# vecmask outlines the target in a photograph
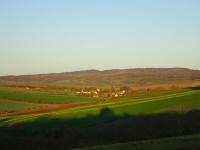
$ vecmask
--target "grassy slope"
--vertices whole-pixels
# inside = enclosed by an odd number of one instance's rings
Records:
[[[84,117],[90,114],[97,115],[98,115],[103,108],[108,108],[112,110],[115,115],[124,115],[122,114],[137,115],[150,114],[155,113],[169,111],[173,110],[177,108],[185,106],[185,108],[190,109],[200,109],[200,91],[190,91],[188,92],[180,93],[154,97],[149,98],[145,98],[133,99],[130,98],[124,101],[108,103],[104,104],[101,103],[95,106],[93,106],[86,108],[82,108],[82,109],[63,112],[56,113],[52,114],[56,117]]]
[[[9,92],[9,93],[4,92],[0,92],[0,98],[5,99],[21,101],[33,102],[38,103],[42,103],[46,104],[50,103],[54,104],[59,103],[75,103],[86,102],[93,101],[96,99],[94,98],[81,97],[73,96],[56,96],[40,94],[27,94],[17,93],[13,93]]]
[[[24,102],[18,102],[4,99],[0,99],[0,112],[13,112],[23,110],[31,109],[40,107],[40,104],[36,104]]]
[[[165,150],[195,150],[200,149],[200,135],[192,135],[194,136],[189,136],[177,137],[161,139],[154,140],[150,140],[139,142],[132,142],[115,144],[107,145],[103,145],[92,147],[76,149],[73,150],[162,150],[160,149]]]

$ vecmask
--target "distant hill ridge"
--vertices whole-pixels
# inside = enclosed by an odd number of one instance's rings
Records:
[[[195,70],[184,68],[138,68],[134,69],[117,69],[100,71],[98,70],[89,70],[69,72],[58,73],[42,74],[31,75],[9,76],[1,76],[0,79],[0,83],[10,82],[10,83],[14,82],[15,83],[30,83],[35,82],[33,83],[48,84],[60,84],[66,85],[64,84],[71,85],[80,85],[80,84],[88,86],[103,85],[133,85],[153,83],[161,83],[177,81],[192,80],[200,80],[200,70]]]

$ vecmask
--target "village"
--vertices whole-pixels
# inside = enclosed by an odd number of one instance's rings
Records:
[[[98,89],[93,89],[87,90],[81,89],[81,90],[76,92],[76,95],[79,96],[91,97],[95,97],[110,98],[117,98],[121,97],[126,96],[127,92],[126,90],[121,90],[111,91],[107,91],[103,90],[96,88]]]

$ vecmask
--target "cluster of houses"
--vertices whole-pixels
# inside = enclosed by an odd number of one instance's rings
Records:
[[[102,91],[100,89],[84,90],[82,89],[81,91],[77,91],[76,94],[77,96],[81,96],[94,97],[102,97],[107,98],[105,97],[109,98],[107,97],[115,98],[122,97],[126,95],[128,93],[124,90],[108,92]]]
[[[93,89],[91,90],[83,90],[76,92],[76,95],[81,96],[95,97],[99,97],[100,93],[100,89]]]

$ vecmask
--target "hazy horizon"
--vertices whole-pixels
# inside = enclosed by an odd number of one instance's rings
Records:
[[[137,68],[183,68],[200,69],[200,8],[200,1],[196,0],[170,0],[166,1],[152,0],[153,1],[143,0],[139,1],[133,0],[104,0],[100,1],[90,0],[80,1],[82,0],[68,1],[60,0],[56,1],[50,0],[39,1],[39,0],[32,1],[18,0],[20,1],[9,0],[0,2],[0,76],[9,75],[39,74],[48,73],[54,73],[93,69],[102,70],[118,69]]]
[[[14,74],[0,75],[0,77],[7,76],[20,76],[29,75],[33,75],[48,74],[53,74],[66,73],[75,72],[79,72],[84,71],[82,72],[87,71],[103,71],[101,72],[105,71],[118,70],[122,70],[137,69],[185,69],[196,70],[200,70],[200,69],[191,68],[177,67],[170,67],[172,68],[168,67],[149,67],[145,68],[118,68],[102,69],[96,69],[92,68],[90,69],[74,70],[68,71],[52,72],[46,72],[40,73],[20,74]]]

